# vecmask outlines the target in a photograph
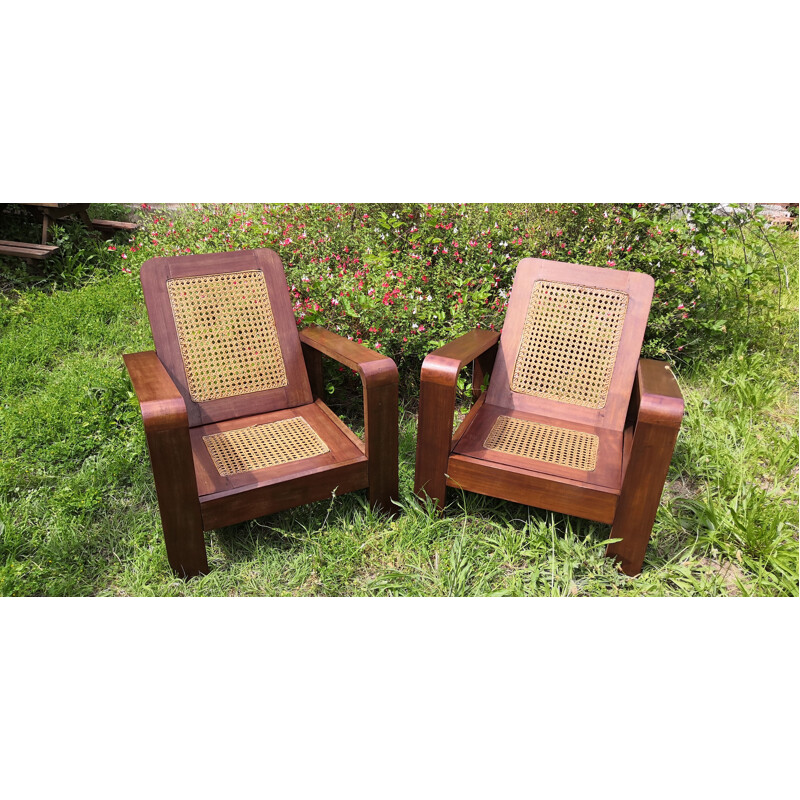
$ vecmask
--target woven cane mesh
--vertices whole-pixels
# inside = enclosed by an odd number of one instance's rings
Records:
[[[286,386],[287,380],[276,327],[263,272],[252,271],[171,279],[166,281],[191,397],[197,402],[239,395]]]
[[[511,386],[512,391],[591,408],[601,408],[605,406],[628,304],[628,294],[619,291],[542,280],[534,282]]]
[[[329,449],[303,417],[295,417],[290,419],[223,432],[202,437],[220,475],[224,476],[250,471],[303,459],[329,452]]]
[[[501,415],[497,418],[484,443],[484,448],[558,465],[592,472],[596,466],[599,439],[596,435],[522,420]]]

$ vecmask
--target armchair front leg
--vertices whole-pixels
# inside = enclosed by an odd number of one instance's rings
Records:
[[[633,391],[631,412],[635,414],[635,425],[630,458],[624,475],[611,535],[622,540],[608,545],[606,554],[617,559],[625,573],[632,576],[640,573],[675,446],[684,410],[684,401],[677,382],[666,364],[657,360],[640,359]]]
[[[189,577],[208,572],[208,568],[200,506],[196,483],[185,401],[154,351],[123,355],[135,392],[140,404],[159,506],[169,563],[175,573]]]
[[[496,332],[485,330],[473,330],[428,355],[423,362],[421,373],[414,493],[421,497],[423,493],[432,499],[440,510],[444,508],[446,489],[446,472],[452,439],[457,380],[460,370],[469,363],[475,361],[476,367],[473,376],[473,398],[477,398],[485,375],[491,371],[500,334]]]
[[[399,499],[398,478],[398,424],[399,378],[396,365],[391,358],[379,354],[364,346],[317,326],[311,326],[299,332],[312,391],[318,397],[322,390],[321,355],[325,355],[357,371],[362,381],[364,409],[365,439],[370,502],[373,507],[390,514],[396,514],[398,510],[393,501]]]

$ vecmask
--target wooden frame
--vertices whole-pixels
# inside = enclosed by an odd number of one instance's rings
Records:
[[[271,249],[152,259],[142,266],[141,279],[157,351],[129,354],[123,357],[140,404],[170,565],[179,574],[191,576],[209,571],[203,532],[354,490],[367,488],[374,508],[392,513],[398,494],[398,374],[393,360],[315,326],[298,333],[280,258]],[[287,377],[286,387],[195,403],[189,392],[166,287],[169,278],[236,272],[245,269],[262,271],[267,284]],[[285,420],[301,416],[327,446],[322,454],[225,476],[214,466],[203,437],[238,429]],[[365,443],[352,433],[319,398],[321,377],[319,357],[324,353],[359,371],[363,382],[366,426]]]
[[[415,494],[431,498],[443,510],[449,486],[613,525],[611,536],[622,540],[608,546],[607,555],[616,558],[629,576],[640,572],[683,414],[683,401],[678,385],[665,363],[638,358],[652,294],[652,279],[647,275],[525,258],[519,265],[503,335],[483,330],[470,332],[428,355],[422,365],[415,484]],[[602,409],[584,408],[552,400],[515,394],[509,387],[532,283],[542,277],[623,289],[631,296],[606,404]],[[600,443],[597,468],[592,473],[488,450],[482,445],[489,429],[499,414],[536,423],[549,423],[597,435]],[[474,406],[456,431],[452,432],[458,374],[468,363],[474,363],[473,386]],[[479,392],[485,373],[493,373],[486,393]]]

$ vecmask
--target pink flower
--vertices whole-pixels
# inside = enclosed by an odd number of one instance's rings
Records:
[[[607,267],[612,267],[616,266],[616,262],[611,260],[607,261]]]
[[[112,245],[107,248],[110,251],[115,251],[116,249],[116,247]]]

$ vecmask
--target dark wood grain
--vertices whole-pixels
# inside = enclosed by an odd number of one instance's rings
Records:
[[[492,378],[488,392],[487,402],[493,405],[537,414],[559,420],[568,428],[571,422],[622,432],[647,321],[654,284],[651,276],[640,273],[529,258],[522,260],[518,266]],[[626,292],[628,296],[628,305],[605,406],[598,409],[512,392],[510,386],[519,349],[531,292],[537,280],[571,283]]]
[[[414,492],[419,496],[425,494],[433,500],[439,508],[443,508],[446,498],[445,474],[453,436],[453,424],[458,374],[463,367],[485,355],[481,362],[481,377],[492,369],[491,358],[499,338],[499,333],[485,330],[473,330],[429,354],[423,362],[421,374]]]
[[[314,350],[357,371],[362,381],[365,430],[365,452],[368,460],[369,490],[370,503],[374,507],[387,513],[397,514],[397,507],[393,501],[399,499],[398,480],[398,389],[399,377],[394,361],[359,344],[317,326],[310,326],[300,331],[300,338],[305,351]],[[315,373],[313,380],[321,385],[321,373],[317,378],[315,363],[307,355],[306,364],[311,363]]]
[[[617,512],[612,525],[612,537],[622,540],[607,547],[607,555],[618,560],[627,575],[637,575],[641,570],[683,416],[684,402],[677,382],[665,363],[644,359],[639,362],[634,396],[639,398],[636,421]]]
[[[192,453],[186,409],[182,396],[153,351],[123,356],[135,392],[139,400],[154,479],[168,558],[171,568],[180,575],[191,576],[208,572],[201,512],[195,482]]]
[[[202,531],[233,524],[353,490],[367,488],[373,506],[396,514],[398,493],[398,374],[393,360],[322,329],[306,329],[301,344],[280,259],[271,249],[152,259],[142,266],[141,281],[157,352],[125,356],[142,409],[170,563],[178,573],[191,575],[208,570]],[[288,381],[287,387],[197,403],[190,396],[167,287],[169,279],[257,269],[264,275]],[[328,447],[324,453],[260,469],[222,476],[213,462],[204,437],[226,431],[298,417],[304,418]],[[359,371],[364,389],[365,442],[353,434],[319,398],[322,391],[321,355],[325,354]]]
[[[482,460],[521,468],[545,470],[549,474],[619,491],[621,483],[622,449],[622,434],[586,424],[569,423],[570,430],[578,431],[598,437],[597,465],[593,471],[587,471],[545,462],[533,462],[530,458],[485,448],[484,443],[499,415],[536,424],[563,427],[560,421],[542,415],[522,412],[512,408],[502,408],[491,405],[488,398],[468,431],[461,438],[457,445],[451,446],[451,451]],[[531,465],[538,464],[538,468]]]
[[[443,508],[446,485],[613,525],[612,536],[622,540],[608,547],[608,554],[619,559],[628,575],[640,571],[684,408],[680,390],[665,364],[638,359],[653,291],[653,278],[642,274],[525,258],[519,265],[511,294],[512,298],[499,343],[480,338],[481,331],[460,338],[431,353],[422,364],[415,485],[417,495],[427,494]],[[532,289],[538,279],[627,292],[628,303],[605,407],[594,409],[513,392],[510,387]],[[587,433],[598,437],[597,465],[591,470],[579,470],[485,448],[486,437],[499,415]],[[477,359],[472,394],[479,399],[453,436],[452,425],[458,372],[471,359]],[[479,394],[484,374],[492,374],[486,394]],[[482,351],[479,342],[488,344]]]
[[[132,222],[112,220],[95,219],[91,219],[90,223],[93,228],[105,234],[113,234],[119,232],[132,233],[139,229],[139,225]]]
[[[283,267],[277,254],[267,249],[149,259],[142,266],[140,276],[156,349],[168,372],[182,392],[192,426],[310,403],[313,399],[305,367]],[[191,398],[166,283],[171,278],[181,278],[255,269],[261,270],[266,283],[279,340],[288,382],[287,386],[230,397],[198,402]]]
[[[341,463],[366,459],[363,452],[322,409],[318,402],[307,405],[195,427],[191,429],[191,436],[197,482],[197,492],[202,496],[256,488],[261,485],[270,485],[300,474],[322,472]],[[291,419],[301,416],[329,448],[325,453],[256,470],[224,476],[219,474],[202,437],[229,431]]]
[[[52,245],[47,245],[32,243],[0,240],[0,255],[9,255],[25,259],[27,261],[44,259],[59,251],[59,247]]]
[[[19,205],[25,206],[33,211],[37,219],[42,221],[42,235],[41,244],[46,246],[49,235],[49,226],[51,221],[61,219],[68,216],[73,216],[77,215],[85,224],[88,220],[88,216],[86,211],[90,204],[88,203],[23,203]],[[91,224],[89,225],[91,231]]]
[[[485,462],[465,456],[453,455],[448,462],[448,486],[562,513],[569,514],[604,523],[612,523],[617,505],[618,492],[612,490],[507,466]]]
[[[323,397],[322,353],[320,351],[301,341],[302,351],[313,399]]]
[[[329,500],[333,497],[363,488],[368,484],[367,465],[363,458],[358,460],[336,466],[323,475],[317,472],[297,475],[273,484],[261,484],[245,492],[226,492],[204,496],[201,500],[203,526],[208,530],[235,524],[320,500]]]

